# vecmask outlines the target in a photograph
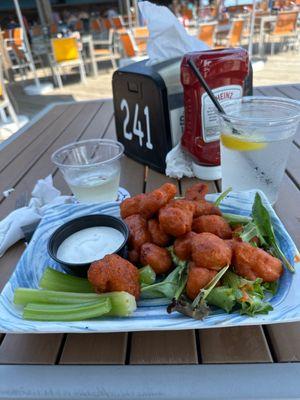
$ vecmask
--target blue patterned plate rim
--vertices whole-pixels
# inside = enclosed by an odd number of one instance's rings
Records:
[[[267,315],[259,315],[255,317],[242,316],[236,313],[228,314],[221,311],[215,312],[200,322],[176,313],[166,314],[166,299],[139,302],[138,309],[131,318],[106,318],[77,322],[49,322],[27,321],[22,319],[21,310],[13,304],[13,297],[14,289],[18,287],[38,287],[38,282],[44,270],[48,265],[59,270],[60,266],[50,259],[46,250],[48,239],[53,231],[60,225],[71,219],[84,215],[102,213],[119,217],[119,202],[98,204],[66,204],[48,208],[30,243],[20,259],[14,272],[5,286],[0,296],[0,332],[21,333],[66,333],[113,332],[197,329],[249,325],[256,325],[300,321],[300,277],[299,273],[292,274],[286,270],[282,277],[278,292],[271,300],[274,310]],[[250,215],[254,197],[257,190],[243,192],[231,192],[222,203],[221,209],[225,212],[244,215]],[[297,251],[296,247],[288,233],[263,193],[260,192],[264,203],[271,214],[277,237],[283,250],[292,263]],[[218,194],[210,194],[206,198],[211,201],[215,200]],[[295,264],[296,271],[300,264]]]

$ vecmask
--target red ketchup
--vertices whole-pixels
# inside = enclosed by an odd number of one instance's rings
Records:
[[[181,143],[185,150],[192,156],[194,172],[197,178],[211,180],[221,178],[220,155],[220,149],[218,123],[215,107],[188,64],[189,59],[193,60],[210,88],[213,89],[214,94],[223,105],[229,100],[242,97],[243,93],[243,86],[249,70],[249,61],[247,51],[241,48],[233,48],[231,49],[220,49],[189,53],[184,56],[181,65],[181,80],[184,90],[184,102],[185,124]]]

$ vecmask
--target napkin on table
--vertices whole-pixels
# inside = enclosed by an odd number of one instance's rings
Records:
[[[139,2],[139,8],[145,21],[146,21],[149,32],[149,38],[147,44],[147,52],[149,57],[148,66],[174,58],[180,57],[189,52],[194,51],[200,51],[210,49],[205,43],[190,35],[187,32],[177,18],[167,7],[154,4],[148,1]]]
[[[24,237],[24,233],[22,229],[24,226],[39,222],[42,217],[46,207],[66,203],[70,203],[74,202],[73,196],[61,196],[61,192],[53,186],[52,176],[50,175],[43,179],[38,180],[31,194],[32,198],[27,206],[16,209],[0,222],[0,258],[5,253],[8,248]]]

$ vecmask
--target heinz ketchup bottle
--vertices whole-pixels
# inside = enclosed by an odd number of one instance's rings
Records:
[[[192,59],[219,101],[224,105],[229,100],[243,97],[243,89],[245,80],[249,70],[249,61],[247,51],[241,48],[233,48],[231,49],[220,49],[189,53],[184,56],[181,65],[181,80],[184,91],[184,116],[185,122],[184,127],[184,131],[181,142],[184,149],[192,156],[194,173],[198,178],[206,180],[213,180],[221,178],[220,156],[220,150],[218,122],[215,107],[188,64],[188,60]]]

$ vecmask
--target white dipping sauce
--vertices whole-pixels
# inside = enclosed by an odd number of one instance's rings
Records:
[[[74,233],[68,237],[62,242],[57,251],[57,258],[64,262],[76,264],[83,263],[90,263],[96,260],[102,259],[105,255],[114,253],[122,244],[124,241],[124,237],[122,233],[116,229],[104,226],[98,226],[96,227],[87,228]]]

